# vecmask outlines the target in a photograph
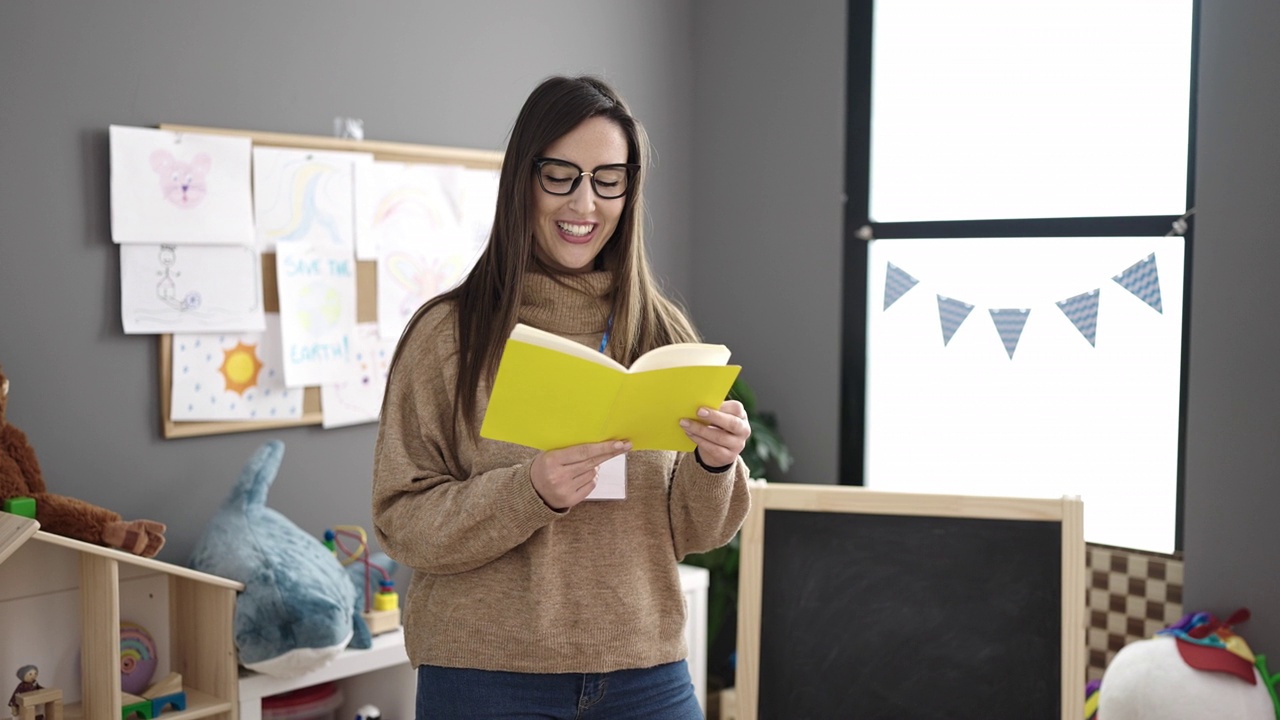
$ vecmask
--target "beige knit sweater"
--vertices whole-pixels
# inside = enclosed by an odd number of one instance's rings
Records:
[[[685,612],[676,563],[687,554],[707,551],[730,541],[750,507],[746,465],[741,460],[723,473],[709,473],[689,454],[641,450],[627,454],[627,498],[622,501],[585,501],[563,513],[550,509],[533,490],[529,467],[537,451],[516,445],[471,437],[463,428],[452,446],[445,431],[453,416],[456,367],[453,305],[440,305],[423,317],[403,339],[402,354],[390,379],[377,442],[373,489],[374,533],[386,553],[414,570],[403,609],[407,651],[412,664],[540,673],[583,673],[649,667],[687,657],[683,631]],[[576,290],[567,289],[543,274],[527,275],[519,321],[598,348],[608,318],[607,273],[593,272],[571,278]],[[487,402],[488,388],[481,388],[474,424],[480,425]]]

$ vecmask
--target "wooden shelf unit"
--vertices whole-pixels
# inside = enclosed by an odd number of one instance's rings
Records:
[[[79,697],[79,701],[66,704],[66,717],[87,720],[119,720],[122,706],[121,675],[120,599],[121,567],[126,566],[135,577],[163,576],[168,595],[168,644],[157,651],[166,654],[170,671],[182,674],[187,709],[163,711],[160,720],[235,719],[238,702],[238,676],[233,634],[233,618],[237,592],[244,588],[240,583],[170,564],[40,531],[23,544],[9,548],[10,556],[0,567],[0,632],[9,638],[31,630],[19,627],[25,620],[22,612],[8,612],[5,608],[58,607],[69,591],[77,596],[80,636],[77,644],[74,617],[41,629],[40,647],[30,651],[33,664],[41,652],[71,656],[78,645],[80,658],[78,694],[67,687],[67,677],[40,676],[43,685],[62,688],[65,696]]]

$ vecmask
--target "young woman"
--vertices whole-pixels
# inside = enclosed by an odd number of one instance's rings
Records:
[[[687,554],[708,551],[731,540],[748,511],[747,469],[738,456],[751,432],[745,411],[736,400],[700,410],[697,418],[680,422],[698,449],[692,454],[630,450],[625,438],[543,452],[480,438],[478,433],[504,342],[517,321],[556,333],[602,351],[625,365],[655,346],[698,339],[688,319],[659,291],[649,268],[642,236],[642,193],[649,150],[645,133],[616,92],[598,78],[552,77],[534,89],[516,120],[502,166],[494,224],[486,250],[460,286],[426,304],[407,325],[393,361],[377,440],[373,492],[374,529],[384,551],[414,570],[404,613],[407,651],[418,672],[418,718],[582,718],[683,720],[701,717],[685,659],[683,598],[676,563]],[[626,472],[626,500],[586,501],[600,472]]]

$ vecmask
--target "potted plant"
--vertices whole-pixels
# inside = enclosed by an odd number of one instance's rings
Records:
[[[726,545],[705,553],[686,556],[682,563],[709,569],[707,638],[708,642],[708,689],[713,691],[732,684],[733,661],[732,657],[736,643],[736,615],[738,596],[738,573],[740,553],[740,536],[736,535]],[[793,456],[778,431],[775,414],[759,410],[755,394],[739,377],[732,386],[728,397],[742,402],[753,430],[741,455],[754,479],[761,480],[774,469],[784,473],[791,467]]]

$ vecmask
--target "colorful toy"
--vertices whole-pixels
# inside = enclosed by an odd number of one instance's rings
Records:
[[[348,571],[358,562],[363,577],[353,576],[353,580],[363,593],[363,616],[371,634],[375,635],[394,630],[400,626],[399,597],[394,588],[394,583],[383,564],[390,563],[390,559],[383,556],[383,563],[377,563],[368,551],[368,539],[364,529],[358,526],[338,526],[325,532],[324,544],[331,549]],[[380,576],[377,582],[377,592],[372,592],[372,578],[375,569]],[[343,541],[343,537],[356,542],[355,548],[350,548]]]
[[[1241,609],[1223,622],[1206,612],[1188,614],[1178,622],[1158,632],[1155,637],[1130,643],[1117,653],[1105,671],[1098,694],[1096,715],[1099,720],[1200,720],[1204,718],[1230,718],[1234,720],[1275,720],[1280,709],[1272,685],[1275,680],[1266,673],[1264,656],[1255,657],[1244,639],[1234,632],[1233,627],[1249,618],[1248,609]]]
[[[23,665],[16,673],[20,681],[10,698],[9,703],[12,715],[22,720],[62,720],[62,692],[55,688],[45,688],[38,683],[38,668],[34,665]],[[43,706],[44,713],[38,715],[35,708]]]
[[[153,557],[164,545],[166,525],[150,520],[126,521],[117,513],[81,500],[48,492],[34,449],[23,432],[5,421],[9,381],[0,370],[0,500],[6,501],[6,508],[18,508],[21,515],[34,509],[34,517],[40,524],[41,530],[90,543],[102,545],[145,557]],[[23,500],[34,500],[34,508]]]
[[[320,542],[277,511],[266,506],[268,491],[278,472],[284,452],[284,443],[275,440],[262,444],[246,464],[232,492],[213,517],[190,560],[191,568],[244,583],[245,589],[237,596],[233,630],[240,663],[255,671],[282,678],[292,678],[325,665],[347,647],[370,648],[371,636],[357,605],[357,592],[335,556]]]
[[[121,690],[125,693],[140,695],[148,686],[156,669],[158,661],[154,639],[144,627],[136,623],[126,621],[121,623],[121,638],[120,642],[121,660]]]

